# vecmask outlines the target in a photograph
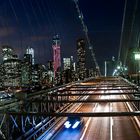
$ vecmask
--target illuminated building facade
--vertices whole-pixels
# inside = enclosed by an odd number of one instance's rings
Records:
[[[85,59],[85,49],[86,43],[84,39],[80,39],[78,40],[77,41],[77,66],[78,78],[81,80],[83,80],[86,76]]]
[[[55,37],[54,35],[52,47],[53,49],[53,63],[54,73],[54,77],[56,77],[56,73],[60,70],[61,64],[60,48],[60,40],[58,36],[57,34]]]
[[[35,64],[34,66],[33,64],[32,71],[32,84],[35,86],[41,86],[42,84],[43,78],[43,74],[45,67],[44,69],[44,65],[39,64]]]
[[[9,60],[5,60],[2,65],[3,65],[3,75],[4,73],[3,78],[3,86],[6,87],[20,87],[21,83],[21,61],[18,59],[7,59]]]
[[[53,67],[53,63],[50,59],[50,61],[48,61],[47,66],[48,69],[47,74],[48,78],[48,82],[52,87],[54,79]]]
[[[31,85],[32,81],[32,58],[31,54],[24,54],[24,58],[22,62],[21,71],[21,83],[22,87],[29,87]]]
[[[2,46],[2,55],[3,61],[10,59],[14,58],[13,57],[14,52],[13,54],[13,48],[7,45],[3,45],[5,46]]]
[[[17,55],[15,55],[12,47],[5,45],[3,46],[2,47],[2,55],[3,61],[1,66],[2,68],[2,82],[4,87],[20,87],[21,81],[21,62],[18,58]]]
[[[26,54],[31,54],[32,58],[32,64],[33,66],[35,62],[34,57],[34,49],[29,47],[26,49]]]
[[[48,70],[52,70],[53,72],[53,61],[49,60],[47,63],[47,66]]]
[[[63,62],[64,70],[71,69],[71,58],[63,58]]]

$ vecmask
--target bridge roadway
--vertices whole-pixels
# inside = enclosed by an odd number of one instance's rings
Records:
[[[140,116],[130,117],[120,117],[115,117],[84,117],[84,126],[79,129],[75,130],[71,130],[65,129],[62,125],[55,133],[52,139],[57,140],[111,140],[139,140],[140,138],[140,132],[135,122],[136,117],[140,120]],[[61,88],[60,87],[59,92],[61,89],[64,94],[59,94],[64,96],[65,94],[65,90],[69,89],[70,95],[72,92],[72,98],[74,98],[73,95],[76,94],[80,97],[79,93],[83,93],[81,95],[82,97],[86,95],[87,99],[91,100],[120,99],[124,99],[129,100],[127,99],[131,97],[131,95],[136,93],[139,94],[135,88],[132,85],[130,89],[128,84],[125,85],[125,82],[119,79],[115,85],[115,78],[114,81],[110,80],[106,81],[101,79],[102,80],[97,81],[97,78],[95,81],[83,83],[73,84],[72,87]],[[136,111],[131,109],[132,102],[97,102],[99,103],[93,102],[95,103],[91,102],[87,103],[85,102],[75,111],[78,112],[111,112],[123,112]],[[15,108],[13,109],[19,108],[17,107],[23,103],[19,100],[15,98],[10,98],[12,99],[2,99],[0,105],[0,111],[9,109],[10,108]],[[35,96],[39,97],[39,95],[45,92],[41,91],[39,92],[34,94],[30,94],[28,98],[33,98],[31,97]],[[43,136],[43,139],[47,140],[47,138],[48,132],[47,135]],[[121,96],[121,92],[125,92],[125,94]],[[77,91],[81,89],[86,92],[79,91]],[[36,138],[41,135],[39,133]],[[58,128],[58,125],[53,128]],[[121,87],[121,81],[123,82]],[[128,91],[130,93],[127,95]],[[126,86],[126,89],[123,88]],[[3,130],[3,128],[0,129]],[[87,94],[84,93],[89,93]],[[80,103],[75,103],[78,104]],[[1,125],[2,126],[3,122]]]
[[[54,135],[52,139],[53,140],[140,140],[140,132],[138,129],[137,125],[135,124],[134,117],[91,117],[89,118],[85,117],[84,120],[84,126],[79,129],[75,130],[67,129],[62,126]],[[130,104],[126,103],[118,102],[120,103],[83,103],[83,105],[76,111],[79,112],[114,112],[118,111],[118,112],[122,111],[123,112],[130,111],[129,109],[131,108]],[[90,95],[89,98],[90,99],[113,99],[117,98],[118,99],[123,99],[128,97],[125,95],[109,95],[103,96],[105,95],[100,95],[94,96]],[[113,90],[105,91],[98,91],[98,90],[94,93],[109,92],[114,92]],[[47,135],[46,137],[45,136],[43,140],[47,140]],[[121,92],[119,89],[118,92]]]

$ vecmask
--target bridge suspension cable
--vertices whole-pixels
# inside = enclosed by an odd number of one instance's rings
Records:
[[[119,49],[118,58],[118,62],[122,61],[120,59],[122,58],[120,58],[122,47],[122,42],[124,29],[124,25],[126,14],[126,12],[127,0],[125,0],[124,10],[123,13],[123,17],[121,30],[121,34],[120,38]]]
[[[90,50],[93,61],[95,65],[98,76],[101,76],[101,74],[99,66],[96,59],[95,54],[93,50],[93,47],[90,40],[88,33],[88,29],[83,19],[83,15],[81,11],[80,10],[78,3],[78,0],[73,0],[75,4],[79,18],[81,22],[83,28],[83,32],[84,31],[88,46],[89,51]]]
[[[132,5],[133,7],[132,15],[129,15],[128,17],[128,15],[127,11],[128,7],[130,4],[128,0],[125,0],[124,7],[122,25],[120,40],[119,48],[118,61],[119,62],[123,61],[122,62],[122,64],[125,65],[126,63],[128,53],[128,49],[130,46],[131,40],[132,42],[132,37],[134,29],[136,19],[136,15],[138,7],[139,0],[135,0],[134,3],[134,5]],[[130,19],[129,24],[130,22],[129,28],[130,26],[129,33],[128,31],[126,32],[125,26],[128,24],[126,24],[127,22],[127,18],[129,17]],[[128,34],[127,37],[128,35],[127,39],[127,43],[125,43],[125,47],[123,43],[124,43],[124,37],[126,40],[125,35],[127,33]]]

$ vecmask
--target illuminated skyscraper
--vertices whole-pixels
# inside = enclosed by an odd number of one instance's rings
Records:
[[[48,70],[54,71],[53,70],[53,62],[54,61],[50,60],[47,62],[47,66]]]
[[[18,58],[18,56],[14,54],[14,52],[13,48],[7,45],[3,45],[5,46],[2,46],[2,55],[3,61],[1,65],[1,73],[2,83],[4,87],[19,87],[20,85],[21,77],[20,79],[21,71],[21,62]]]
[[[54,77],[56,77],[57,70],[58,72],[61,66],[61,62],[60,49],[60,43],[61,45],[60,40],[58,35],[57,35],[53,37],[53,42],[52,46],[53,50],[53,63],[54,73]]]
[[[21,60],[17,59],[18,58],[15,58],[6,60],[2,63],[3,67],[3,86],[8,87],[20,87],[21,83]]]
[[[71,58],[63,58],[63,60],[64,70],[71,69]]]
[[[3,45],[5,46],[2,46],[2,53],[3,61],[8,60],[13,58],[14,53],[13,48],[7,45]]]
[[[47,71],[48,78],[48,82],[50,85],[51,87],[53,84],[54,77],[53,68],[53,61],[49,60],[47,64],[48,72]]]
[[[85,47],[86,43],[84,39],[79,39],[77,42],[77,70],[79,79],[82,80],[86,77],[86,73],[85,62]]]
[[[22,87],[30,87],[32,82],[32,55],[30,54],[24,54],[24,58],[22,62],[21,71],[21,81]]]
[[[32,64],[33,66],[35,62],[34,61],[34,49],[29,47],[26,49],[26,54],[31,54],[32,58]]]

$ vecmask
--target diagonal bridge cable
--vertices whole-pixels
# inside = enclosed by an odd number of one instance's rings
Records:
[[[78,0],[73,0],[75,4],[79,18],[81,22],[83,28],[83,32],[84,31],[88,46],[89,51],[90,50],[93,61],[95,65],[98,76],[101,76],[101,74],[99,66],[96,59],[95,54],[93,50],[93,47],[89,38],[88,31],[88,29],[84,22],[83,17],[82,11],[81,13],[78,3]]]

